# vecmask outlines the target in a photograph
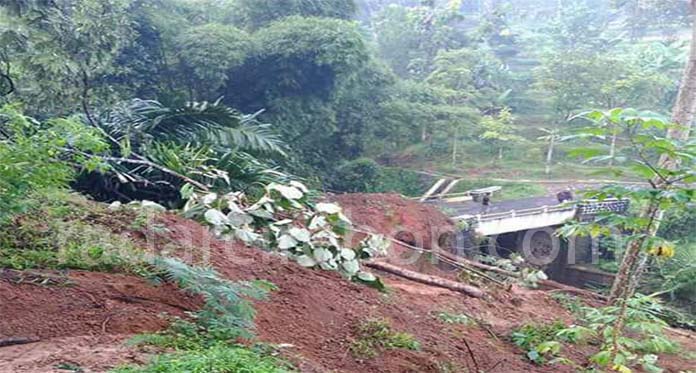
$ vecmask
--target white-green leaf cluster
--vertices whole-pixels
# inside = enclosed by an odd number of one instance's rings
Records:
[[[385,254],[390,243],[382,236],[370,235],[356,246],[352,247],[344,235],[350,231],[351,223],[338,204],[322,202],[313,206],[308,200],[309,189],[301,183],[293,181],[287,184],[273,183],[266,186],[264,195],[253,201],[242,193],[231,193],[224,195],[213,194],[198,195],[194,192],[184,209],[185,216],[201,219],[210,226],[217,236],[223,239],[239,239],[250,245],[258,246],[270,251],[276,252],[295,261],[301,266],[339,272],[347,278],[367,283],[379,283],[377,277],[361,269],[360,261]]]

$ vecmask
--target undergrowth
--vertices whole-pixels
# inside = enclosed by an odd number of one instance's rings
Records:
[[[476,323],[472,318],[465,314],[459,313],[459,314],[446,311],[441,311],[436,314],[437,318],[442,322],[448,324],[452,324],[471,325]]]
[[[536,364],[541,365],[547,362],[549,358],[557,356],[560,352],[561,346],[559,334],[566,328],[566,325],[559,321],[549,324],[527,324],[516,330],[511,334],[511,338],[514,343],[525,351],[528,359]]]
[[[358,325],[356,329],[356,339],[350,344],[350,350],[355,358],[362,359],[368,359],[376,357],[382,350],[399,349],[416,350],[420,350],[420,344],[413,335],[406,333],[393,331],[391,325],[385,320],[372,319],[374,320],[368,320]]]
[[[118,221],[119,217],[88,201],[82,197],[64,192],[53,192],[29,198],[27,204],[31,206],[26,212],[17,215],[0,225],[0,267],[18,270],[37,269],[73,269],[106,272],[120,272],[138,275],[149,278],[154,275],[144,259],[144,251],[137,247],[129,237],[114,233],[107,221]]]
[[[249,299],[263,299],[275,286],[265,281],[243,282],[234,282],[224,279],[214,269],[190,266],[178,260],[170,258],[155,258],[151,263],[165,280],[178,284],[181,289],[202,296],[205,301],[202,310],[190,314],[191,320],[174,319],[167,330],[161,332],[138,335],[130,340],[129,344],[135,346],[151,346],[176,352],[159,355],[145,366],[126,366],[116,369],[113,373],[150,372],[233,372],[272,373],[292,371],[292,367],[266,351],[250,349],[237,343],[240,339],[247,339],[253,337],[255,309]]]
[[[249,347],[235,343],[224,338],[230,333],[223,326],[204,326],[197,322],[175,318],[167,330],[157,333],[144,334],[133,337],[127,344],[131,346],[148,346],[168,351],[176,351],[155,356],[148,364],[141,366],[130,365],[117,368],[112,373],[154,372],[163,373],[194,372],[227,372],[276,373],[295,371],[290,364],[277,357],[275,349],[258,346]]]
[[[231,340],[239,337],[248,338],[252,336],[253,322],[255,311],[252,304],[248,299],[264,299],[268,292],[275,289],[274,285],[265,281],[258,281],[248,282],[244,281],[232,282],[221,277],[214,269],[190,266],[176,259],[170,258],[155,258],[152,262],[153,266],[161,271],[161,275],[169,281],[177,284],[181,289],[203,297],[205,304],[202,310],[192,315],[200,327],[204,328],[211,338],[222,340]]]
[[[156,356],[148,365],[142,367],[130,366],[120,367],[111,372],[116,373],[133,373],[137,372],[146,373],[170,373],[187,372],[191,373],[230,372],[261,373],[278,373],[291,371],[289,367],[285,367],[275,358],[241,346],[232,346],[222,342],[210,346],[171,353]]]
[[[564,295],[554,295],[555,299],[575,315],[579,325],[566,326],[561,322],[539,325],[525,325],[513,332],[511,336],[514,343],[523,349],[530,360],[540,365],[550,362],[576,366],[576,363],[562,356],[562,343],[588,343],[599,347],[599,351],[588,359],[588,366],[599,369],[611,368],[617,370],[638,366],[649,372],[661,371],[658,365],[658,354],[673,354],[679,352],[679,345],[668,338],[664,333],[664,328],[669,325],[661,318],[665,308],[651,296],[635,296],[629,300],[626,316],[625,329],[614,345],[612,337],[620,308],[616,306],[594,307],[585,306],[577,298]]]

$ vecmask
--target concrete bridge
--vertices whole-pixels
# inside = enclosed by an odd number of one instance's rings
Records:
[[[605,212],[626,212],[629,206],[628,201],[615,199],[573,201],[559,204],[556,196],[537,197],[497,202],[495,196],[503,187],[496,186],[459,193],[450,193],[460,180],[453,180],[441,179],[420,198],[421,202],[427,202],[436,204],[456,222],[463,222],[481,236],[490,236],[513,232],[550,227],[560,226],[575,218],[588,219]],[[479,202],[483,195],[491,195],[491,204],[486,208]]]
[[[627,200],[607,199],[602,201],[594,200],[585,200],[577,202],[569,202],[562,204],[557,203],[520,209],[512,209],[500,212],[501,207],[497,208],[497,212],[484,213],[480,212],[474,214],[466,213],[450,217],[455,221],[464,222],[480,236],[490,236],[513,232],[550,227],[560,226],[574,219],[588,219],[602,213],[611,212],[623,213],[628,210],[629,204]],[[510,201],[507,205],[525,206],[533,205],[545,198]],[[474,205],[475,209],[480,207]]]
[[[492,187],[455,194],[449,193],[447,183],[441,183],[440,188],[433,188],[420,200],[436,205],[456,222],[464,223],[465,228],[458,237],[457,254],[472,257],[481,254],[506,257],[514,252],[523,256],[528,262],[545,271],[552,279],[580,287],[590,284],[594,286],[605,286],[611,283],[612,275],[598,270],[594,266],[600,255],[599,241],[584,237],[560,238],[555,235],[555,230],[573,219],[586,220],[594,219],[599,214],[608,212],[625,213],[629,207],[629,201],[617,199],[571,201],[560,204],[556,196],[537,197],[503,201],[497,201],[496,194],[501,187]],[[485,209],[481,202],[481,195],[491,195],[491,204]],[[483,247],[477,245],[474,236],[488,237]]]

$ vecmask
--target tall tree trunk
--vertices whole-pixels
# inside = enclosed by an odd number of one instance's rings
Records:
[[[684,141],[689,139],[690,134],[696,113],[696,13],[694,13],[696,0],[692,0],[693,25],[691,46],[689,58],[683,77],[672,115],[672,121],[682,127],[678,128],[672,128],[668,130],[667,137]],[[676,167],[675,160],[664,155],[660,161],[661,167],[672,168]]]
[[[672,121],[681,127],[668,129],[667,138],[679,140],[688,140],[696,112],[696,14],[694,13],[696,0],[691,0],[691,8],[693,21],[691,46],[689,58],[683,77],[672,115]],[[648,262],[647,260],[641,260],[641,242],[633,242],[628,246],[610,293],[610,302],[615,304],[618,299],[627,299],[637,287],[641,275]],[[648,227],[648,234],[655,235],[658,231],[662,214],[657,203],[652,203],[642,212],[644,217],[654,219],[654,223]],[[659,162],[659,168],[674,169],[679,166],[676,160],[668,156],[662,156]],[[657,180],[652,181],[658,187],[662,184],[662,180]]]
[[[455,134],[453,138],[453,145],[452,162],[452,166],[456,166],[458,147],[459,131],[459,127],[458,124],[455,128]]]
[[[614,164],[614,160],[616,153],[616,149],[617,135],[614,131],[611,138],[610,148],[610,152],[609,157],[610,155],[609,163],[609,167],[612,167]]]
[[[548,149],[546,158],[545,173],[546,175],[550,175],[553,158],[555,143],[556,142],[555,133],[552,133],[551,136]]]

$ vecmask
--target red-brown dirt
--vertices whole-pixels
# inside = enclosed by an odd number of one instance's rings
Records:
[[[231,280],[267,279],[278,287],[267,300],[257,302],[257,339],[264,342],[293,345],[284,350],[286,356],[305,372],[461,372],[477,370],[491,372],[573,372],[572,368],[560,366],[539,367],[529,363],[521,352],[507,340],[508,333],[522,324],[560,320],[571,322],[573,317],[545,292],[515,287],[510,291],[487,289],[490,295],[484,299],[469,298],[461,294],[412,282],[385,274],[380,274],[390,290],[386,294],[346,280],[335,273],[302,268],[282,258],[236,242],[225,242],[214,239],[205,227],[172,214],[157,217],[157,223],[167,228],[168,232],[146,233],[138,238],[144,247],[178,256],[190,262],[210,265]],[[116,334],[127,334],[160,329],[167,323],[157,315],[164,312],[177,316],[197,305],[197,300],[181,293],[170,286],[151,287],[142,280],[127,276],[73,272],[68,277],[74,284],[65,286],[16,284],[10,279],[0,279],[0,337],[36,336],[45,339],[41,348],[52,354],[37,356],[35,365],[16,355],[38,350],[35,345],[0,348],[0,371],[46,372],[40,368],[66,357],[90,371],[100,372],[118,363],[143,359],[134,350],[111,346],[102,358],[95,359],[79,347],[93,342],[106,352],[108,343],[92,340],[106,332],[118,343]],[[381,196],[358,195],[336,197],[357,224],[390,235],[398,226],[411,232],[429,232],[443,222],[441,213],[392,195]],[[420,351],[393,350],[381,352],[377,357],[362,362],[354,358],[349,350],[357,325],[371,318],[387,320],[396,331],[411,333],[421,344]],[[445,324],[436,315],[441,312],[468,315],[482,321],[483,325]],[[685,370],[693,364],[682,357],[670,357],[667,363],[671,371]],[[567,354],[581,362],[587,349],[568,347]],[[60,349],[65,343],[76,348]],[[68,342],[64,337],[78,338]]]
[[[183,240],[186,246],[198,247],[210,243],[210,263],[227,278],[238,280],[265,279],[275,284],[278,288],[267,301],[258,302],[257,331],[259,340],[272,343],[289,343],[295,346],[289,352],[298,357],[298,362],[305,370],[354,372],[359,370],[373,372],[436,372],[445,366],[465,367],[474,365],[462,340],[467,340],[481,369],[490,368],[497,364],[500,371],[511,372],[529,371],[530,366],[513,346],[503,340],[494,341],[484,329],[459,325],[444,326],[437,318],[438,312],[464,313],[486,321],[497,335],[507,335],[517,324],[530,320],[554,320],[560,318],[569,320],[569,315],[556,302],[527,290],[521,289],[485,300],[473,299],[460,294],[383,275],[391,291],[387,294],[345,280],[335,273],[305,269],[276,256],[233,242],[221,242],[210,238],[208,230],[193,222],[169,214],[160,220],[171,230],[170,239]],[[395,329],[413,334],[422,343],[422,351],[387,351],[374,359],[362,362],[353,358],[349,349],[356,326],[368,319],[384,319],[389,321]],[[536,371],[560,371],[555,367]]]
[[[0,339],[14,337],[49,339],[56,337],[109,334],[129,334],[147,331],[155,331],[167,326],[167,322],[161,315],[183,316],[185,311],[197,310],[200,302],[169,284],[155,287],[138,277],[115,274],[107,274],[72,271],[64,277],[65,282],[46,286],[29,283],[16,283],[24,279],[19,279],[16,272],[5,271],[0,273],[0,313]],[[44,274],[57,279],[64,278],[55,272]],[[34,272],[33,277],[42,277],[43,272]]]
[[[413,246],[435,251],[439,250],[450,251],[456,230],[454,225],[443,213],[433,206],[420,203],[414,200],[406,199],[397,194],[344,194],[331,196],[330,200],[342,206],[346,215],[359,230],[373,232],[402,241]],[[418,252],[397,243],[392,243],[386,262],[428,274],[446,277],[450,277],[454,274],[451,269],[443,263],[438,263],[433,256]],[[354,242],[364,238],[365,234],[355,234]]]
[[[58,364],[73,364],[95,372],[103,372],[120,364],[146,361],[138,352],[125,346],[124,341],[133,334],[162,330],[168,326],[167,316],[185,317],[185,311],[196,311],[201,304],[200,300],[184,293],[174,286],[167,284],[156,287],[141,278],[117,274],[107,274],[73,271],[66,273],[43,271],[19,272],[0,269],[0,340],[8,338],[25,338],[39,341],[38,343],[0,348],[0,372],[53,372]]]
[[[74,337],[64,337],[45,340],[31,344],[6,347],[0,351],[0,372],[25,373],[64,373],[68,371],[58,368],[70,366],[82,368],[86,372],[106,372],[118,365],[144,363],[148,362],[148,355],[134,348],[129,347],[125,344],[131,335],[120,335],[109,334],[105,335],[86,335]]]

